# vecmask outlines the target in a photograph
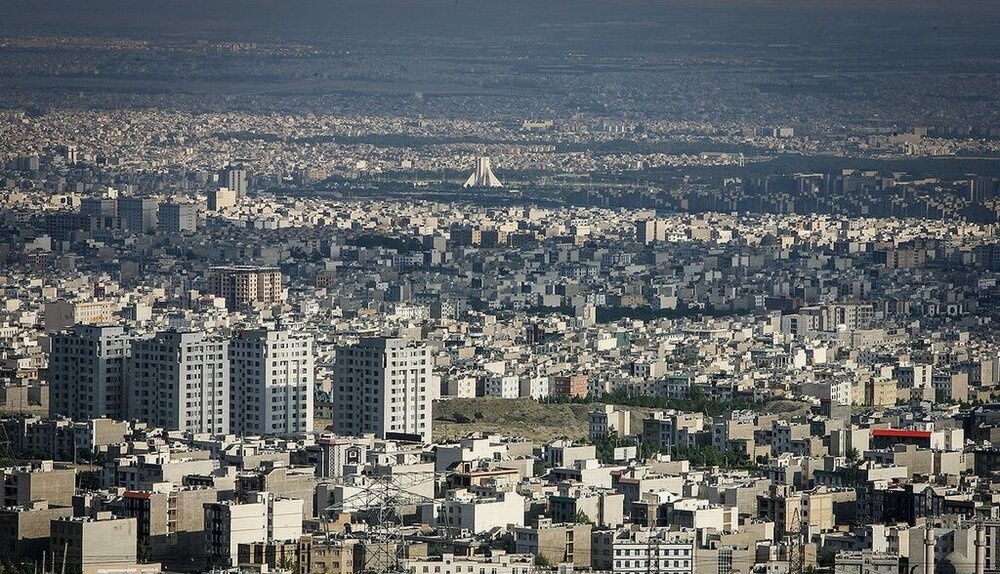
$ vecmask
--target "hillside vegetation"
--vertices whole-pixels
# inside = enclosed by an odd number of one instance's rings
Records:
[[[563,437],[576,440],[586,439],[588,432],[588,413],[602,403],[590,402],[541,403],[529,398],[505,399],[490,397],[456,399],[436,401],[433,408],[433,435],[435,441],[459,438],[471,432],[493,432],[524,437],[532,441],[546,441]],[[771,413],[781,412],[793,416],[808,410],[807,405],[794,401],[774,401],[764,405],[760,410]],[[641,421],[648,413],[660,409],[638,406],[622,406],[632,411],[632,432],[641,431]]]

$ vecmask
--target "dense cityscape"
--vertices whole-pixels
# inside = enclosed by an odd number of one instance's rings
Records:
[[[0,36],[0,574],[157,574],[161,573],[406,574],[995,574],[1000,573],[1000,70],[1000,9],[984,2],[776,2],[599,0],[537,2],[358,1],[184,0],[138,8],[120,0],[13,0]]]

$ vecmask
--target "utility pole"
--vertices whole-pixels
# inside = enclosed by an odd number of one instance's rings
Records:
[[[793,512],[793,514],[790,531],[786,533],[788,548],[789,574],[804,574],[805,557],[802,531],[801,508],[801,495]]]
[[[327,507],[324,512],[326,522],[333,512],[358,513],[366,525],[363,536],[367,565],[364,569],[379,573],[400,572],[400,563],[406,556],[406,538],[403,526],[403,513],[406,508],[425,503],[434,503],[435,499],[423,496],[414,491],[421,485],[432,482],[436,484],[436,480],[448,474],[431,471],[395,474],[387,467],[375,467],[372,472],[362,476],[363,484],[353,484],[363,489],[336,504]]]
[[[977,519],[976,524],[975,553],[975,574],[985,574],[985,558],[986,546],[985,527],[982,519]]]
[[[16,464],[16,459],[14,455],[13,444],[8,435],[7,428],[4,424],[0,423],[0,467],[12,466]]]

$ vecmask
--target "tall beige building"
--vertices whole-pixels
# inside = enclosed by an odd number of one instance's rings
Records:
[[[52,519],[51,523],[50,554],[53,559],[53,572],[93,574],[112,571],[125,574],[140,574],[148,572],[159,572],[160,564],[137,564],[137,524],[135,518],[114,518],[110,512],[99,512],[96,518],[82,517]]]
[[[117,301],[95,301],[73,302],[61,300],[45,304],[44,311],[45,328],[47,333],[55,333],[69,328],[78,324],[88,324],[93,325],[116,322],[115,314],[121,309],[121,304]]]
[[[635,226],[637,241],[642,244],[647,245],[652,243],[665,241],[666,237],[666,226],[664,220],[650,219],[646,219],[637,222]]]
[[[213,488],[197,487],[173,487],[167,490],[147,491],[125,491],[123,495],[123,512],[125,517],[137,519],[137,547],[145,551],[150,559],[167,562],[173,559],[187,560],[187,557],[201,555],[204,549],[205,527],[203,505],[218,501],[218,491]]]
[[[228,266],[224,267],[214,267],[209,270],[207,292],[225,298],[227,307],[232,310],[243,310],[273,304],[283,300],[282,279],[280,269],[273,267],[243,266]]]
[[[29,466],[0,468],[0,485],[3,489],[0,493],[0,507],[28,507],[32,501],[45,500],[51,506],[71,506],[75,487],[76,470],[72,468],[57,468],[51,460],[42,460]]]
[[[208,211],[219,211],[225,208],[234,206],[236,202],[236,192],[226,187],[220,187],[217,189],[209,191],[208,196]]]

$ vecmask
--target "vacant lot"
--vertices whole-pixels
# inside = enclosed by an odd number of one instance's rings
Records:
[[[484,397],[471,399],[456,399],[435,402],[434,409],[433,433],[435,441],[460,437],[474,431],[493,432],[525,437],[533,441],[546,441],[562,437],[573,439],[586,438],[588,433],[588,413],[595,408],[596,404],[543,404],[531,399],[506,399]],[[639,425],[642,417],[653,409],[635,408],[632,425]]]
[[[546,441],[557,438],[584,439],[588,433],[588,413],[599,404],[545,404],[529,399],[504,399],[485,397],[470,399],[457,399],[438,401],[434,404],[433,436],[435,441],[457,438],[476,431],[500,433],[524,437],[532,441]],[[788,412],[790,416],[805,409],[805,404],[790,401],[776,401],[765,406],[765,412]],[[632,432],[641,430],[641,420],[648,413],[658,409],[636,407],[622,407],[632,411]]]

